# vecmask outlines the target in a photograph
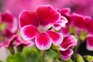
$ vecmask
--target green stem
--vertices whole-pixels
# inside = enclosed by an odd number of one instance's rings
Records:
[[[8,48],[11,54],[14,55],[15,51],[14,53],[14,48],[11,46]]]
[[[41,53],[41,58],[42,56],[41,62],[44,62],[44,50],[42,50]]]

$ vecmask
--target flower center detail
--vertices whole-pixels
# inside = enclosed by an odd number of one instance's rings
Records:
[[[38,28],[38,30],[40,33],[44,33],[46,31],[45,27],[44,27],[40,25]]]

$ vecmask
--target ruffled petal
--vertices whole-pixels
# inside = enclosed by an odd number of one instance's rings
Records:
[[[86,20],[87,21],[89,22],[86,24],[86,26],[88,33],[93,35],[93,28],[90,27],[93,27],[93,20],[88,20],[90,21]]]
[[[51,38],[54,45],[57,46],[61,44],[63,40],[63,35],[61,33],[57,33],[52,31],[47,31],[48,34]]]
[[[76,28],[85,29],[86,27],[86,23],[83,16],[79,15],[75,13],[74,13],[71,18],[72,21],[74,26],[78,27]]]
[[[65,51],[60,51],[61,53],[61,58],[64,60],[69,60],[72,54],[73,54],[73,50],[69,49]]]
[[[14,43],[14,45],[18,47],[27,46],[29,47],[34,46],[34,42],[30,40],[29,42],[29,40],[25,41],[27,40],[22,40],[22,38],[18,36],[15,40],[16,40]]]
[[[86,46],[89,51],[93,51],[93,36],[88,36],[86,40]]]
[[[2,16],[2,20],[1,21],[9,24],[13,23],[13,16],[9,13],[4,14]]]
[[[69,35],[69,36],[64,37],[63,41],[60,46],[60,50],[64,51],[73,46],[76,46],[77,45],[77,41],[73,35]]]
[[[6,41],[1,43],[0,46],[1,47],[6,47],[9,48],[7,47],[13,46],[14,40],[15,40],[17,36],[15,34],[14,36],[10,38],[10,39]]]
[[[70,8],[63,8],[62,10],[58,10],[61,14],[61,15],[65,16],[70,14],[71,10]]]
[[[51,6],[47,5],[43,6],[41,6],[36,9],[37,15],[39,19],[41,25],[45,26],[49,24],[53,24],[52,25],[59,19],[59,13],[52,8]]]
[[[38,20],[35,12],[33,12],[31,13],[25,10],[24,10],[20,13],[19,18],[19,27],[21,28],[26,25],[33,25],[38,26]]]
[[[35,43],[37,48],[41,50],[46,50],[50,48],[51,47],[51,43],[52,43],[51,39],[47,33],[42,33],[38,34],[35,38]]]
[[[61,15],[61,19],[54,24],[53,27],[54,29],[58,30],[62,28],[63,26],[64,28],[67,22],[68,22],[66,18],[62,16]]]
[[[31,25],[26,25],[28,26],[24,26],[21,30],[21,34],[23,38],[23,39],[27,40],[31,40],[32,39],[39,33],[37,28],[35,26]]]

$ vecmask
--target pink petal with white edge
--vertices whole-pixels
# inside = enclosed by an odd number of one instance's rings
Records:
[[[29,42],[29,40],[25,41],[27,40],[22,40],[22,38],[18,36],[15,40],[16,40],[14,44],[16,46],[20,46],[18,47],[23,46],[28,46],[29,47],[34,46],[34,42],[30,40]]]
[[[64,51],[70,48],[71,47],[76,46],[77,45],[77,41],[73,35],[69,35],[69,36],[64,37],[63,41],[60,46],[60,50]]]
[[[93,35],[89,35],[86,40],[86,46],[89,51],[93,51]]]
[[[58,30],[62,28],[63,26],[64,28],[67,22],[68,22],[66,18],[62,16],[61,16],[60,20],[57,21],[53,26],[54,29]]]
[[[31,25],[26,25],[28,26],[23,26],[25,27],[21,28],[21,34],[24,40],[31,40],[32,39],[39,33],[37,28],[35,26]]]
[[[60,45],[62,43],[63,39],[63,35],[61,33],[57,33],[52,31],[47,31],[48,34],[52,40],[53,44],[56,46]]]
[[[64,60],[69,60],[72,54],[73,54],[73,50],[71,49],[69,49],[65,51],[60,51],[61,53],[61,58]]]
[[[49,24],[53,24],[52,25],[57,21],[59,20],[60,16],[60,14],[56,11],[49,5],[45,5],[43,6],[39,6],[36,10],[37,15],[40,21],[40,24],[44,26],[45,26]]]
[[[47,33],[42,33],[38,34],[35,38],[35,43],[37,48],[41,50],[46,50],[50,48],[52,43],[51,39]]]
[[[20,13],[19,18],[19,27],[21,28],[26,25],[33,25],[38,26],[38,22],[37,17],[35,12],[33,12],[31,13],[25,10],[24,10]]]

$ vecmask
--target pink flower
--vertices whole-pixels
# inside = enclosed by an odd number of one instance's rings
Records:
[[[93,51],[93,35],[88,35],[86,39],[86,47],[89,51]]]
[[[4,47],[9,48],[9,47],[18,46],[16,47],[21,46],[19,47],[24,46],[33,46],[35,44],[33,42],[29,41],[22,40],[22,38],[18,36],[14,35],[14,36],[7,40],[7,41],[0,43],[0,48]]]
[[[69,29],[66,27],[62,27],[61,30],[62,34],[64,34],[64,36],[71,34],[69,33]]]
[[[89,21],[87,20],[88,21],[86,25],[86,29],[88,33],[93,35],[93,27],[92,29],[93,25],[93,20],[91,18]]]
[[[51,7],[52,6],[47,5],[45,6],[41,6],[37,8],[35,12],[29,12],[25,11],[21,12],[20,16],[19,17],[19,21],[20,19],[19,24],[19,25],[21,29],[21,33],[22,37],[26,40],[30,40],[35,39],[35,43],[37,48],[41,50],[46,50],[50,48],[52,43],[56,46],[60,45],[62,41],[63,37],[62,34],[56,32],[52,30],[50,30],[56,22],[60,20],[60,14]]]
[[[63,28],[66,27],[66,23],[68,23],[68,20],[63,16],[61,16],[61,19],[54,24],[53,27],[54,29],[59,30],[63,27]]]
[[[5,36],[10,36],[16,33],[18,28],[17,23],[17,22],[16,18],[12,16],[8,11],[7,13],[3,14],[1,14],[1,18],[0,21],[1,19],[0,23],[3,24],[7,25],[3,28],[6,28],[2,31],[2,35]]]
[[[68,21],[67,25],[69,25],[73,22],[71,22],[71,17],[72,13],[71,15],[71,9],[69,8],[64,8],[60,10],[57,11],[60,12],[61,15],[65,17],[66,17],[66,18]]]
[[[59,0],[17,0],[19,1],[15,0],[6,0],[8,1],[4,0],[3,0],[2,9],[2,11],[6,11],[7,9],[11,11],[14,15],[18,15],[21,11],[25,9],[25,10],[32,11],[37,7],[40,5],[45,5],[49,4],[53,6],[55,8],[60,8],[61,9],[68,1],[67,0],[63,1]]]
[[[73,54],[73,50],[72,49],[68,49],[65,51],[60,51],[61,53],[61,58],[64,60],[69,60],[72,54]]]
[[[18,36],[17,35],[14,43],[14,46],[20,47],[27,46],[29,47],[34,46],[34,42],[32,41],[27,41],[22,39],[22,38]]]
[[[72,22],[72,24],[76,27],[80,29],[85,29],[86,27],[86,23],[83,16],[79,15],[75,13],[74,13],[71,18]]]
[[[73,54],[73,50],[70,48],[77,45],[77,41],[73,35],[67,35],[69,36],[64,37],[63,41],[60,46],[61,56],[62,59],[66,60],[70,59],[71,55]]]

